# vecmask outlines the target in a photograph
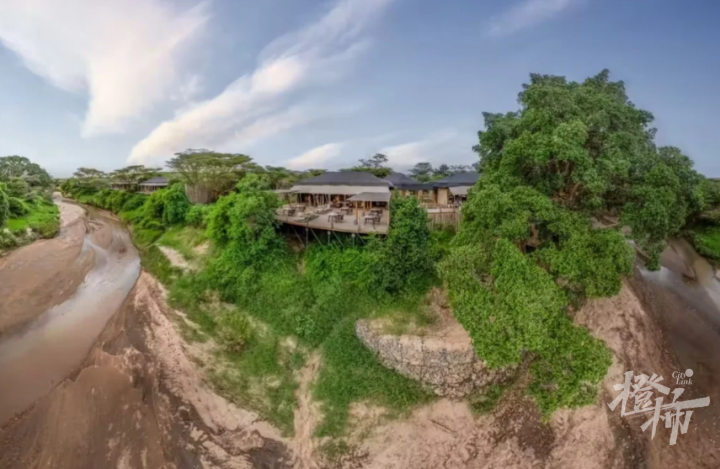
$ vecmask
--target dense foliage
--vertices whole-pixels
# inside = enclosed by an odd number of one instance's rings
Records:
[[[1,228],[9,217],[10,213],[10,209],[8,197],[6,191],[7,187],[4,183],[0,183],[0,226]]]
[[[190,186],[205,188],[216,196],[231,188],[236,181],[243,178],[248,171],[260,169],[249,156],[241,154],[235,154],[221,153],[203,149],[189,149],[175,155],[167,164],[168,167],[177,172],[184,183]]]
[[[59,230],[59,210],[51,200],[53,182],[51,178],[43,168],[24,157],[16,156],[0,157],[0,249],[12,248],[31,241],[39,237],[49,238],[55,236]]]
[[[504,114],[485,114],[485,130],[479,132],[480,171],[483,175],[463,208],[463,220],[449,255],[441,267],[455,314],[471,335],[478,354],[493,367],[513,365],[529,359],[533,377],[530,390],[546,414],[559,407],[586,404],[594,399],[597,385],[611,362],[606,346],[589,336],[585,329],[574,326],[568,315],[569,307],[587,298],[611,296],[620,290],[623,278],[631,272],[634,253],[617,224],[605,221],[614,219],[630,226],[632,239],[651,256],[650,267],[656,268],[667,237],[678,232],[689,217],[704,207],[703,180],[692,168],[692,161],[675,148],[658,148],[653,144],[652,114],[634,107],[626,95],[623,82],[610,82],[607,70],[581,83],[569,82],[562,77],[534,75],[519,96],[520,110]]]

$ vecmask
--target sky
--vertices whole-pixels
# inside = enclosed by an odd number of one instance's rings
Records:
[[[577,82],[608,67],[612,80],[624,80],[632,102],[654,114],[658,145],[676,145],[695,160],[697,170],[710,177],[720,177],[720,117],[720,53],[720,2],[713,0],[476,0],[468,1],[412,0],[79,0],[0,0],[0,155],[23,155],[45,167],[54,177],[67,177],[79,166],[109,171],[130,164],[161,166],[176,153],[192,147],[247,154],[262,165],[339,169],[379,152],[388,155],[392,167],[403,171],[423,160],[436,164],[473,164],[478,158],[471,150],[483,125],[482,112],[506,112],[518,109],[517,95],[530,73],[562,75]]]

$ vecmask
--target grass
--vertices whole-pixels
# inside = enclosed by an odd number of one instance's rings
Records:
[[[30,211],[28,214],[20,218],[11,218],[7,220],[7,228],[14,233],[19,234],[25,231],[29,228],[44,238],[52,238],[59,232],[60,226],[60,220],[59,209],[54,203],[42,201],[26,204]]]
[[[506,384],[495,384],[490,387],[482,391],[472,395],[469,400],[469,405],[471,409],[475,414],[482,415],[489,413],[493,410],[509,386]]]
[[[10,231],[14,233],[23,232],[29,227],[29,220],[26,218],[11,218],[6,221],[6,226]]]
[[[164,232],[157,241],[158,244],[172,248],[179,252],[188,261],[195,259],[197,256],[194,249],[207,241],[207,236],[204,229],[186,226],[177,226],[169,229]]]
[[[255,410],[264,418],[278,426],[285,435],[292,435],[294,426],[294,411],[297,406],[295,392],[298,386],[294,376],[296,371],[305,363],[305,354],[269,329],[260,332],[256,331],[246,344],[244,349],[240,352],[224,350],[221,364],[211,375],[212,382],[222,394],[238,405]],[[237,311],[231,314],[244,314]]]
[[[324,364],[315,386],[314,397],[322,402],[323,420],[316,432],[320,436],[339,436],[345,433],[348,425],[349,407],[353,402],[367,401],[384,406],[397,413],[401,413],[432,399],[432,395],[422,389],[419,383],[396,373],[386,368],[379,362],[371,351],[364,346],[356,336],[354,328],[357,317],[349,316],[340,323],[322,345]]]
[[[704,227],[696,228],[691,233],[690,239],[696,250],[701,254],[717,261],[720,260],[720,226],[706,226]]]

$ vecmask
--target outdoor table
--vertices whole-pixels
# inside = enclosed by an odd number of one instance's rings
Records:
[[[347,215],[351,214],[352,210],[352,208],[348,207],[342,207],[341,209],[340,207],[340,212]]]
[[[364,223],[367,224],[369,220],[370,221],[372,222],[373,226],[374,227],[377,221],[377,216],[367,215],[364,217]]]
[[[289,216],[293,216],[295,213],[296,209],[294,208],[284,208],[283,210],[283,214]]]
[[[331,212],[328,216],[328,222],[330,222],[334,220],[336,222],[340,222],[342,218],[342,215],[339,213],[335,212]]]

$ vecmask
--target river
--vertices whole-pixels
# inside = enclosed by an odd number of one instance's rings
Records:
[[[111,316],[118,310],[138,278],[140,270],[139,258],[128,233],[121,222],[107,212],[88,207],[86,218],[77,222],[85,224],[85,231],[77,259],[88,258],[92,260],[92,264],[83,281],[67,299],[50,307],[34,319],[14,327],[10,333],[4,334],[0,340],[0,378],[2,399],[0,399],[0,425],[14,414],[22,411],[72,373],[82,361]],[[28,267],[23,256],[31,252],[27,248],[25,252],[11,253],[7,263]],[[65,224],[58,238],[67,239],[72,235],[68,231],[77,229],[75,224]],[[55,280],[41,287],[53,289],[62,284],[56,273]],[[41,268],[52,269],[53,258],[46,258]],[[69,202],[56,199],[56,203],[62,208]],[[76,259],[62,258],[62,262],[75,263]]]

